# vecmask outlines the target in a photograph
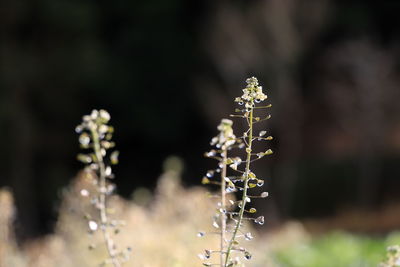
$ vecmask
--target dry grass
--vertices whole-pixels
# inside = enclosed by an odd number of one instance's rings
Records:
[[[184,189],[180,184],[179,172],[170,167],[162,176],[159,181],[154,198],[150,198],[140,190],[136,195],[135,201],[124,200],[116,195],[110,198],[111,215],[124,220],[126,225],[120,229],[120,233],[113,236],[119,246],[124,247],[128,246],[132,248],[131,259],[123,266],[160,267],[201,266],[202,262],[196,255],[203,252],[205,248],[219,248],[218,238],[210,236],[200,238],[196,236],[198,230],[211,231],[210,219],[215,212],[215,203],[206,197],[205,189],[198,187]],[[84,197],[79,194],[81,189],[96,190],[91,181],[91,174],[82,172],[64,194],[55,233],[24,245],[22,248],[18,248],[13,238],[12,224],[14,209],[11,193],[3,190],[0,194],[0,267],[63,267],[98,266],[107,256],[106,250],[99,233],[89,234],[87,222],[84,218],[85,212],[95,216],[95,211],[89,197]],[[282,238],[272,237],[264,238],[256,234],[254,239],[245,246],[254,254],[250,266],[274,266],[268,256],[269,244],[274,243],[275,247],[283,245]],[[290,226],[279,235],[291,243],[295,239],[304,238],[304,232],[299,225],[295,224]],[[88,249],[90,244],[97,245],[93,250]]]

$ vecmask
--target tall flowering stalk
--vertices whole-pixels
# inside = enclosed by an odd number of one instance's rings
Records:
[[[267,95],[263,93],[262,88],[255,77],[246,80],[247,86],[243,91],[243,95],[234,99],[237,104],[245,108],[236,109],[236,114],[230,116],[241,118],[246,121],[248,128],[241,137],[237,137],[233,134],[232,125],[232,121],[224,119],[218,128],[220,132],[219,136],[215,137],[211,144],[216,146],[218,150],[212,150],[206,153],[207,156],[215,158],[219,161],[219,169],[208,171],[206,176],[203,179],[203,184],[218,184],[221,188],[221,193],[218,212],[214,218],[213,226],[220,229],[221,241],[220,250],[207,250],[200,256],[205,260],[210,258],[212,253],[216,252],[220,254],[220,263],[203,262],[203,266],[212,266],[231,267],[240,265],[240,258],[236,255],[239,253],[243,255],[245,259],[249,260],[252,256],[250,252],[240,245],[240,239],[250,240],[253,238],[251,233],[245,233],[242,231],[243,221],[248,220],[260,225],[264,225],[264,216],[252,217],[247,217],[257,212],[255,208],[246,208],[247,204],[254,198],[264,198],[268,196],[267,191],[255,196],[248,195],[249,189],[263,186],[264,180],[258,178],[251,170],[251,163],[267,155],[273,154],[271,149],[261,152],[253,152],[253,141],[273,140],[271,136],[266,136],[267,132],[263,130],[256,135],[254,133],[254,125],[262,121],[270,119],[270,114],[260,118],[257,112],[272,107],[268,105],[261,106],[260,103],[267,99]],[[245,149],[245,161],[238,157],[234,157],[228,156],[228,151],[234,148],[238,148]],[[229,200],[229,205],[226,204],[226,194],[235,192],[241,192],[241,197],[239,201]],[[214,175],[214,172],[221,172],[221,182],[217,182],[209,179]],[[221,137],[225,136],[228,131],[229,135],[229,146],[225,143],[220,141]],[[227,167],[236,174],[234,175],[227,175]],[[239,165],[244,165],[244,169],[240,169]],[[198,235],[203,236],[205,232]]]
[[[263,106],[256,106],[260,103],[267,99],[267,95],[264,94],[260,85],[259,87],[258,80],[254,77],[253,77],[246,80],[247,85],[245,89],[244,88],[242,97],[238,97],[234,100],[240,105],[244,105],[245,109],[238,109],[239,115],[232,115],[232,116],[242,118],[246,120],[249,129],[243,134],[242,139],[245,145],[246,156],[245,167],[244,171],[238,170],[236,165],[232,168],[237,171],[239,171],[242,175],[240,180],[234,180],[243,183],[241,190],[242,192],[242,198],[238,205],[240,209],[236,219],[234,219],[235,223],[234,229],[226,252],[226,259],[225,266],[234,266],[235,262],[229,258],[233,250],[243,251],[246,259],[250,259],[251,255],[248,251],[236,245],[237,243],[238,233],[242,225],[243,220],[246,219],[254,220],[255,223],[260,224],[264,224],[264,217],[260,216],[253,219],[244,217],[245,212],[252,214],[256,213],[256,208],[251,208],[246,210],[246,204],[251,201],[251,196],[248,195],[248,189],[258,186],[262,186],[264,184],[264,180],[258,179],[254,173],[250,169],[252,162],[265,156],[272,154],[272,150],[269,149],[264,152],[253,153],[253,141],[258,140],[272,140],[272,136],[264,137],[267,131],[261,131],[256,137],[253,132],[255,124],[261,121],[269,119],[270,114],[263,118],[256,116],[255,111],[257,109],[262,109],[271,107],[271,105]],[[265,193],[260,194],[260,197],[265,197],[269,194]]]
[[[110,180],[114,178],[112,171],[111,165],[118,163],[118,151],[114,151],[108,155],[108,151],[114,147],[115,143],[111,141],[114,130],[114,128],[108,124],[110,117],[109,113],[104,110],[93,110],[91,114],[83,116],[82,123],[76,127],[76,132],[80,134],[79,139],[80,145],[87,153],[78,155],[78,160],[86,164],[86,171],[93,173],[97,177],[93,181],[97,191],[92,194],[86,189],[81,190],[81,195],[87,197],[91,196],[91,202],[98,212],[98,218],[93,218],[89,215],[87,215],[89,231],[93,233],[100,229],[102,233],[104,241],[109,258],[103,262],[103,265],[110,263],[115,267],[120,267],[123,261],[127,259],[129,248],[125,251],[119,252],[115,243],[111,235],[119,232],[118,228],[123,222],[115,220],[110,220],[109,215],[110,209],[107,202],[108,197],[113,193],[115,186]],[[89,248],[95,248],[92,244]]]

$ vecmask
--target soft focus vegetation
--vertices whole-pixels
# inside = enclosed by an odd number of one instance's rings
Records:
[[[377,266],[379,262],[383,260],[383,255],[387,245],[400,242],[400,233],[393,233],[385,237],[378,237],[374,238],[370,237],[354,235],[343,232],[334,232],[327,235],[308,242],[294,244],[274,253],[276,262],[280,263],[279,266],[296,267],[342,267],[357,266],[361,267],[372,266]]]
[[[145,189],[139,189],[134,192],[131,200],[125,200],[115,195],[110,201],[113,208],[113,215],[124,220],[126,225],[113,237],[119,245],[132,247],[132,259],[123,266],[163,267],[200,266],[202,261],[195,255],[203,252],[204,247],[211,246],[218,248],[218,239],[196,237],[198,229],[211,230],[210,219],[214,213],[215,202],[205,197],[206,191],[199,187],[184,190],[180,183],[182,164],[179,159],[172,157],[166,161],[163,174],[159,181],[154,197]],[[0,267],[57,267],[97,266],[107,255],[99,233],[89,234],[87,222],[83,217],[83,211],[94,211],[88,199],[78,193],[84,188],[91,190],[91,176],[82,171],[63,195],[63,203],[60,208],[58,221],[55,233],[21,246],[16,245],[12,226],[15,213],[12,195],[8,190],[2,190],[0,196]],[[337,232],[314,238],[308,233],[300,223],[290,222],[264,235],[255,232],[255,238],[246,245],[254,254],[250,265],[256,267],[274,266],[291,267],[323,267],[376,266],[378,262],[384,258],[386,246],[400,243],[400,233],[393,233],[385,237],[381,236],[375,237],[358,236],[343,232]],[[95,249],[90,251],[89,247],[94,245]]]

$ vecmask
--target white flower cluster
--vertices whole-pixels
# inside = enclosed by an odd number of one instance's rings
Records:
[[[232,120],[226,119],[222,119],[220,124],[219,124],[217,128],[220,132],[218,136],[214,137],[211,141],[210,145],[216,145],[217,148],[225,148],[229,147],[235,143],[236,141],[236,137],[233,132],[232,125],[233,124]]]
[[[246,79],[246,81],[247,85],[245,89],[243,89],[243,95],[240,97],[238,97],[234,100],[240,104],[244,104],[242,103],[245,102],[246,108],[251,108],[255,101],[255,103],[259,103],[264,100],[267,99],[267,95],[263,93],[261,85],[260,87],[257,78],[253,77]]]
[[[98,130],[100,134],[104,134],[111,130],[107,124],[111,118],[109,113],[105,110],[101,109],[102,110],[92,110],[91,114],[90,115],[86,115],[82,117],[82,123],[76,127],[76,132],[79,133],[86,129],[88,130],[91,129]]]
[[[101,109],[102,110],[93,110],[90,115],[85,115],[82,119],[82,123],[77,126],[75,130],[79,135],[79,141],[81,148],[86,149],[93,148],[91,149],[96,149],[95,144],[94,146],[95,140],[93,139],[97,139],[99,146],[99,152],[102,158],[106,156],[106,151],[112,148],[114,148],[115,144],[111,139],[114,131],[113,127],[107,124],[111,118],[109,113],[105,110]],[[78,160],[86,164],[94,163],[89,166],[93,169],[97,171],[99,158],[95,151],[91,153],[87,154],[78,154]],[[111,164],[118,164],[118,151],[113,151],[110,156],[110,160]],[[106,176],[110,177],[113,175],[108,175]]]

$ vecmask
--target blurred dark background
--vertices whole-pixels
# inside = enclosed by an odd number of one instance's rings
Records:
[[[331,216],[348,207],[365,210],[373,210],[400,199],[398,191],[400,184],[400,69],[400,25],[399,21],[400,1],[319,0],[186,1],[180,0],[114,1],[60,0],[0,1],[0,118],[2,147],[0,186],[10,186],[15,193],[18,209],[17,229],[22,239],[50,232],[56,219],[60,193],[82,167],[75,159],[79,149],[74,129],[83,116],[95,108],[104,108],[110,112],[116,129],[115,140],[121,153],[121,162],[115,169],[119,193],[127,197],[140,185],[153,189],[162,170],[162,162],[168,155],[177,155],[185,161],[184,183],[188,186],[199,185],[202,176],[212,164],[202,157],[216,131],[216,125],[234,109],[233,97],[239,96],[248,76],[257,76],[274,106],[271,120],[264,126],[276,137],[272,144],[275,156],[257,164],[257,173],[265,176],[271,197],[265,207],[278,222],[285,219]]]

